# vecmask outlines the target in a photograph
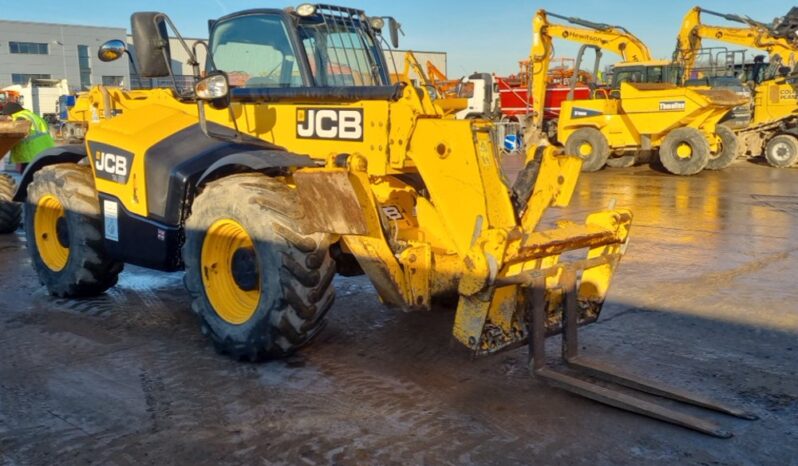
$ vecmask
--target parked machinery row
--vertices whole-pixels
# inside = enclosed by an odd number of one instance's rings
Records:
[[[504,124],[512,120],[517,130],[534,139],[546,138],[550,143],[564,145],[584,159],[583,170],[594,171],[606,166],[624,167],[656,157],[669,172],[685,175],[694,174],[704,169],[723,169],[740,156],[764,156],[773,167],[792,167],[798,160],[798,124],[794,69],[797,46],[795,30],[798,19],[797,8],[770,25],[739,15],[721,14],[697,7],[690,10],[682,21],[673,60],[655,60],[642,40],[623,27],[538,11],[533,22],[533,45],[529,60],[524,60],[518,85],[503,77],[482,81],[502,97],[491,105],[481,103],[489,91],[474,92],[475,99],[468,104],[470,118],[477,114]],[[556,98],[561,87],[552,83],[550,66],[555,39],[583,44],[578,54],[566,98]],[[766,54],[746,63],[744,52],[704,48],[703,38],[759,50]],[[613,65],[605,84],[599,81],[601,53],[609,51],[623,58]],[[709,26],[700,21],[702,12],[741,24],[745,27]],[[580,70],[586,50],[596,50],[593,73]],[[696,62],[703,59],[714,64],[710,70]],[[551,22],[549,18],[563,19],[563,24]],[[507,111],[496,107],[500,102],[507,105]],[[581,78],[585,72],[593,79]],[[542,109],[534,102],[544,102]]]

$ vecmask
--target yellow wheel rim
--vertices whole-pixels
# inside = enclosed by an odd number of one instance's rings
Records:
[[[586,142],[582,142],[578,147],[579,155],[583,157],[589,156],[592,152],[592,145]]]
[[[242,286],[241,265],[236,263],[237,253],[249,254],[253,259],[251,264],[254,269],[248,272],[257,274],[257,266],[254,260],[254,245],[246,230],[236,221],[229,219],[215,221],[208,230],[203,241],[201,256],[201,264],[202,278],[206,295],[217,315],[228,323],[239,325],[248,321],[256,310],[260,297],[260,289],[259,280],[255,280],[250,286]]]
[[[681,159],[689,159],[693,153],[692,148],[689,144],[681,143],[677,148],[676,152],[677,156]]]
[[[63,237],[66,231],[59,232],[59,219],[63,229],[65,225],[65,212],[63,206],[57,198],[51,195],[46,195],[38,201],[34,217],[34,229],[37,249],[40,257],[46,266],[54,272],[59,272],[66,266],[69,256],[69,249],[63,242],[68,243],[68,239]],[[61,232],[62,238],[58,239]]]

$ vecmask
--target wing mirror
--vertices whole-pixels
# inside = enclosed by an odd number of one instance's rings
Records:
[[[391,44],[394,49],[399,48],[399,34],[401,31],[403,35],[404,34],[401,29],[401,24],[392,17],[388,18],[389,25],[389,29]]]
[[[125,42],[121,40],[116,39],[114,40],[110,40],[102,44],[98,50],[98,59],[103,62],[109,62],[114,61],[122,57],[127,52],[127,48]]]

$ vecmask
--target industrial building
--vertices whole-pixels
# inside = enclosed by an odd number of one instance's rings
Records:
[[[127,32],[122,28],[28,22],[0,20],[0,88],[14,84],[25,85],[32,79],[67,79],[71,91],[80,91],[97,84],[118,85],[130,82],[130,70],[128,64],[122,61],[103,64],[97,57],[97,48],[108,40],[123,38]]]
[[[124,28],[44,23],[0,20],[0,88],[15,84],[24,86],[32,79],[62,80],[66,79],[71,92],[79,92],[97,84],[121,86],[128,88],[150,87],[170,84],[170,80],[159,80],[139,79],[131,66],[124,60],[108,63],[101,62],[97,57],[97,48],[108,40],[124,38],[132,50],[132,38]],[[171,37],[170,42],[173,69],[180,85],[189,82],[192,71],[188,61],[188,55],[177,39]],[[428,60],[439,69],[445,72],[447,68],[447,56],[445,52],[424,51],[414,53],[422,65]],[[403,69],[405,50],[385,51],[388,65],[392,72]],[[205,47],[197,47],[198,60],[204,65],[205,59]],[[204,38],[184,38],[190,47]]]

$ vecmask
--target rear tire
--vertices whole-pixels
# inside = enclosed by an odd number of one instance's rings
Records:
[[[765,158],[771,166],[778,168],[786,168],[794,165],[798,159],[798,138],[788,134],[781,134],[770,139],[766,145],[765,150]]]
[[[34,174],[33,180],[28,187],[25,208],[25,233],[32,262],[42,284],[46,286],[50,293],[59,297],[82,297],[98,295],[117,283],[118,275],[124,267],[122,263],[112,260],[105,251],[100,207],[89,167],[72,164],[58,164],[45,167]]]
[[[594,172],[600,170],[607,162],[610,154],[608,142],[604,135],[597,129],[590,127],[578,129],[568,137],[565,146],[565,154],[578,156],[583,160],[582,171],[587,172]]]
[[[185,283],[193,299],[192,308],[200,317],[202,330],[212,341],[217,351],[237,359],[254,361],[266,358],[286,356],[313,339],[323,326],[324,317],[334,301],[334,289],[331,284],[335,273],[335,264],[328,251],[332,236],[321,233],[306,234],[299,200],[295,190],[279,180],[259,174],[232,175],[209,183],[193,203],[192,212],[186,223],[186,239],[182,256],[186,267]],[[237,242],[228,243],[220,228],[232,232],[226,238],[235,237]],[[236,257],[249,257],[248,261],[236,263]]]
[[[610,157],[607,161],[606,166],[613,168],[627,168],[631,167],[635,164],[636,160],[636,155],[632,154],[627,154],[616,157]]]
[[[0,234],[5,234],[12,233],[17,230],[21,223],[22,208],[21,204],[12,201],[16,188],[16,183],[12,177],[6,174],[0,174]]]
[[[710,154],[710,159],[706,167],[708,170],[717,170],[724,169],[731,165],[737,157],[738,153],[738,141],[736,135],[729,127],[722,125],[716,125],[716,133],[720,140],[721,150],[716,154]]]
[[[661,163],[670,173],[678,175],[693,175],[702,171],[709,164],[710,150],[708,142],[701,132],[696,129],[688,127],[684,127],[673,130],[667,134],[658,150]]]

